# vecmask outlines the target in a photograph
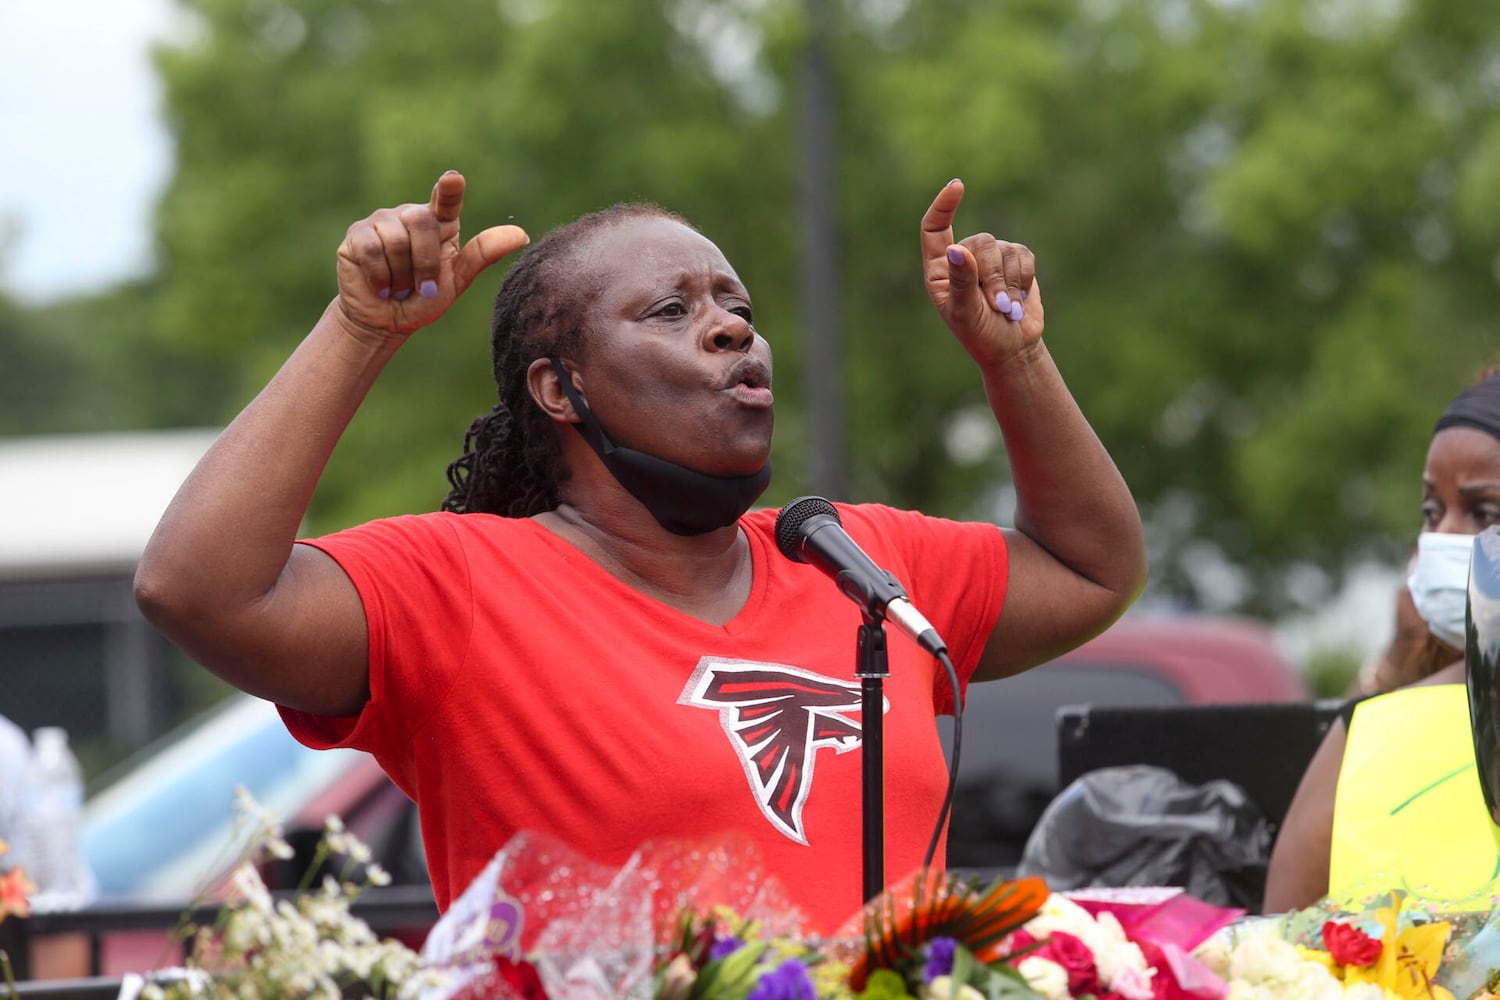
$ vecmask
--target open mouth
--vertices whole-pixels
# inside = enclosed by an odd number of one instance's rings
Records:
[[[739,387],[770,390],[771,385],[771,374],[769,368],[760,360],[752,358],[744,358],[732,368],[726,381],[726,388],[733,389]]]
[[[769,367],[757,359],[745,358],[740,361],[730,370],[724,388],[736,401],[744,405],[758,408],[771,406],[774,400],[771,389],[771,373]]]

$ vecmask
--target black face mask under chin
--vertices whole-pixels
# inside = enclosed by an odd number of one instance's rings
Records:
[[[758,471],[747,476],[729,477],[711,476],[629,448],[620,447],[611,442],[590,409],[572,387],[569,375],[557,357],[549,358],[563,390],[582,422],[574,425],[617,481],[642,504],[664,528],[673,533],[686,536],[702,534],[735,523],[763,493],[771,479],[771,465],[769,461]]]

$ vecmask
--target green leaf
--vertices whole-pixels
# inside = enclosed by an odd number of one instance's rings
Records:
[[[977,971],[982,970],[983,966],[976,962],[972,954],[967,947],[960,944],[954,949],[953,966],[951,977],[956,984],[966,984],[977,980],[972,978]]]
[[[758,963],[769,947],[765,942],[752,942],[744,945],[722,959],[711,961],[704,966],[698,977],[690,994],[691,1000],[738,1000],[748,994],[755,984],[759,974]]]
[[[883,968],[873,971],[868,977],[865,989],[858,994],[859,1000],[907,1000],[911,997],[901,976],[892,970]]]

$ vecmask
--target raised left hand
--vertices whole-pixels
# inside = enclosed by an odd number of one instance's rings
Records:
[[[1000,240],[989,233],[978,233],[955,243],[953,220],[964,193],[962,181],[954,179],[941,190],[923,216],[921,234],[925,285],[934,306],[962,345],[981,367],[1001,364],[1039,342],[1044,328],[1042,300],[1036,279],[1034,254],[1024,245]]]

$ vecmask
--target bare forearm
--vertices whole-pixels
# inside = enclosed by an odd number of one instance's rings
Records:
[[[146,548],[137,576],[137,589],[149,614],[194,620],[213,615],[233,615],[254,605],[274,588],[285,566],[318,480],[335,445],[393,350],[395,342],[367,336],[343,321],[334,302],[272,380],[221,435],[177,493]]]
[[[352,582],[330,556],[293,543],[327,459],[381,370],[408,336],[439,319],[482,271],[528,241],[517,226],[488,227],[463,244],[459,239],[465,180],[455,170],[439,176],[426,202],[379,209],[350,226],[335,256],[339,294],[279,372],[223,433],[177,493],[148,545],[136,574],[135,597],[148,619],[207,668],[249,692],[306,711],[342,716],[358,711],[368,697],[368,652],[364,604]]]
[[[985,391],[1003,434],[1017,494],[1016,527],[1085,580],[1121,596],[1127,604],[1138,594],[1147,574],[1144,535],[1137,507],[1117,467],[1078,407],[1044,344],[1040,342],[984,372]]]

